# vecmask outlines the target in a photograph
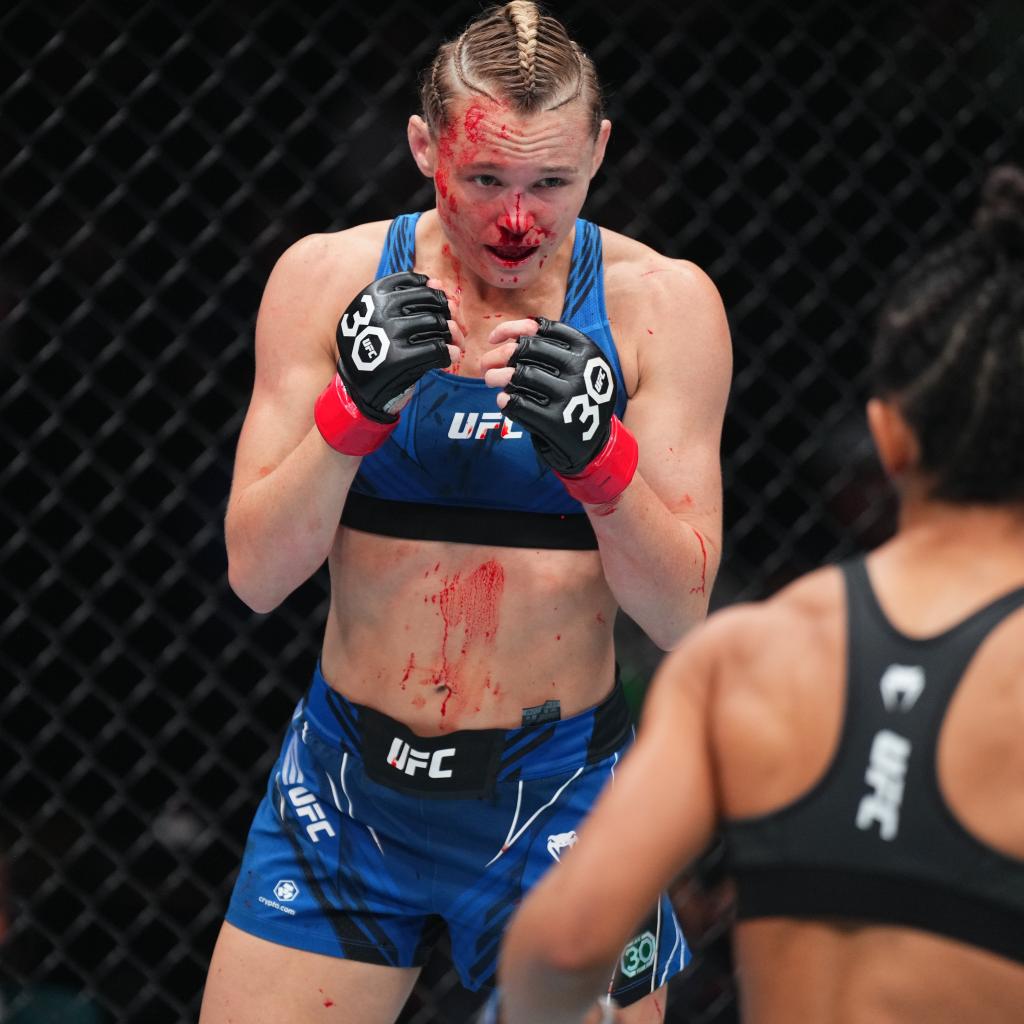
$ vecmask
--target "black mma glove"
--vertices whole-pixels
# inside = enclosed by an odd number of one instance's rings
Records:
[[[504,412],[529,431],[537,455],[559,475],[571,495],[581,502],[596,504],[614,500],[630,482],[637,466],[638,451],[635,439],[614,413],[616,401],[616,382],[610,366],[598,346],[586,335],[562,323],[538,318],[539,330],[535,336],[521,336],[508,364],[516,369],[505,391],[510,396]]]
[[[452,339],[447,323],[451,313],[443,291],[426,287],[427,276],[405,271],[372,282],[355,298],[341,318],[336,333],[339,354],[338,373],[318,399],[314,410],[315,422],[327,443],[343,454],[366,455],[381,445],[399,420],[396,410],[419,378],[430,368],[447,367],[451,362],[447,346]]]

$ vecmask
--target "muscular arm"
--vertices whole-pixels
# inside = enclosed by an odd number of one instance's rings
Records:
[[[271,274],[262,300],[256,330],[254,390],[239,439],[225,525],[229,582],[239,597],[257,611],[270,611],[317,570],[326,558],[338,527],[340,511],[361,459],[336,452],[326,444],[314,424],[313,411],[317,396],[334,374],[337,355],[333,334],[339,313],[373,268],[366,258],[353,260],[358,268],[344,275],[335,270],[337,240],[313,235],[297,243],[283,255]]]
[[[580,830],[578,842],[526,897],[506,932],[498,969],[505,1024],[579,1024],[589,1006],[605,992],[616,957],[673,876],[708,845],[717,816],[717,802],[707,723],[708,692],[714,677],[717,640],[702,628],[663,663],[646,704],[639,738]]]
[[[661,258],[636,272],[636,288],[630,290],[623,326],[637,336],[638,383],[623,420],[637,438],[640,456],[638,471],[617,502],[609,506],[585,506],[597,536],[606,578],[619,604],[663,650],[673,649],[690,626],[704,618],[720,559],[722,528],[720,438],[732,367],[728,325],[719,295],[707,276],[691,264]]]
[[[712,282],[693,265],[667,259],[631,243],[649,255],[620,261],[611,274],[617,285],[609,290],[609,314],[617,336],[627,341],[620,351],[633,359],[625,378],[636,381],[624,421],[629,431],[614,430],[602,450],[583,469],[571,468],[562,478],[570,492],[583,503],[596,533],[606,580],[618,602],[663,650],[673,648],[692,624],[706,616],[709,594],[718,568],[721,539],[720,437],[731,372],[731,348],[724,310]],[[489,337],[494,349],[482,359],[487,383],[514,391],[514,408],[507,392],[498,397],[498,406],[509,409],[543,439],[539,454],[558,470],[561,463],[547,453],[561,441],[573,452],[581,426],[564,406],[564,389],[581,386],[569,360],[553,355],[546,340],[536,348],[524,335],[554,336],[551,329],[528,319],[501,323]],[[575,345],[583,360],[594,342],[559,325],[565,343]],[[548,393],[542,402],[529,395]]]

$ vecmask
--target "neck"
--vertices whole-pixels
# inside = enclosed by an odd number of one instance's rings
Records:
[[[901,501],[898,536],[906,543],[925,546],[939,558],[944,553],[966,549],[976,558],[989,552],[1009,565],[1018,562],[1024,567],[1024,503],[1006,505],[953,503],[920,496],[905,495]]]

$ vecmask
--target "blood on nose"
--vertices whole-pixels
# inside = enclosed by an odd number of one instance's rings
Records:
[[[521,193],[515,193],[510,199],[503,217],[498,226],[510,235],[520,237],[526,234],[535,223],[535,216],[523,206]]]

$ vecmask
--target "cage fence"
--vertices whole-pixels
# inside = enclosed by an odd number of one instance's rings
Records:
[[[417,109],[416,75],[480,6],[459,0],[436,12],[416,3],[247,4],[227,1],[13,3],[0,16],[0,311],[0,666],[0,773],[4,877],[0,997],[9,1012],[50,1005],[54,1020],[143,1024],[195,1021],[205,971],[246,833],[282,732],[316,658],[328,589],[319,574],[269,616],[254,615],[228,590],[222,526],[234,447],[252,383],[252,330],[263,284],[278,255],[297,238],[430,206],[433,194],[408,157],[404,120]],[[613,141],[583,214],[705,269],[723,293],[733,335],[736,366],[724,437],[725,553],[714,605],[766,596],[800,572],[875,544],[891,530],[893,509],[864,428],[866,342],[886,283],[922,249],[963,224],[987,168],[1020,155],[1024,98],[1024,7],[1009,0],[654,2],[623,5],[551,4],[594,57],[606,86]],[[670,1020],[720,1024],[737,1018],[717,870],[712,856],[676,886],[678,904],[700,951],[670,1002]],[[428,965],[401,1019],[408,1024],[470,1020],[476,1000],[460,988],[441,947]],[[620,659],[637,701],[658,655],[630,622],[619,623]]]

